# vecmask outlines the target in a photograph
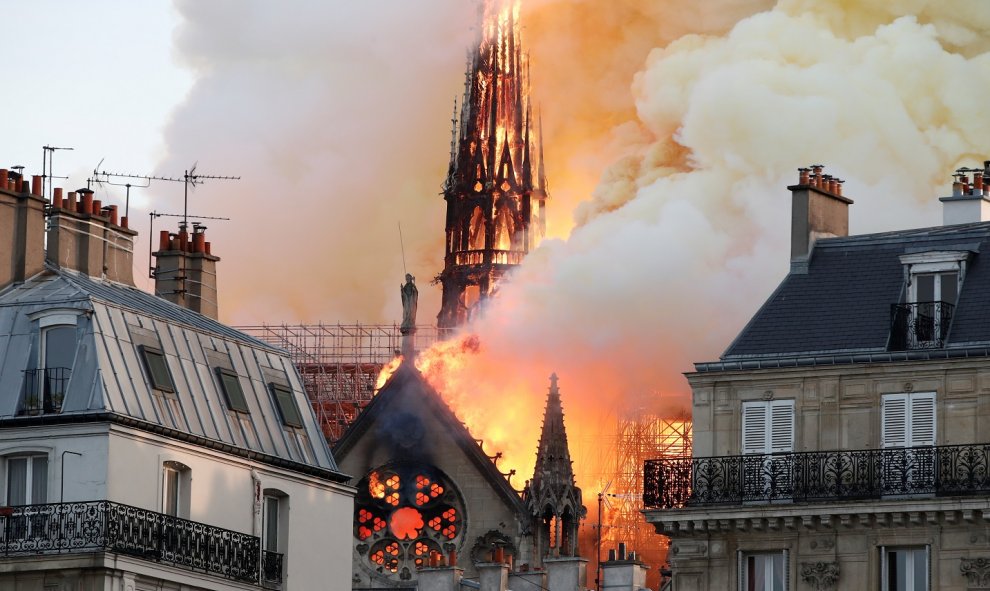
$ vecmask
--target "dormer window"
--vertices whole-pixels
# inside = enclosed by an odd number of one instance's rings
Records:
[[[24,395],[19,413],[29,415],[56,413],[61,411],[75,359],[78,344],[77,327],[78,312],[73,311],[48,311],[32,318],[38,322],[39,332],[37,366],[25,372]]]
[[[151,385],[155,389],[163,392],[174,393],[175,389],[171,374],[169,370],[166,358],[164,354],[161,350],[143,345],[139,347]]]
[[[967,251],[931,251],[906,254],[900,257],[904,269],[906,284],[903,302],[892,305],[891,322],[890,350],[944,348],[950,329],[954,311],[965,275],[967,261],[971,253]]]

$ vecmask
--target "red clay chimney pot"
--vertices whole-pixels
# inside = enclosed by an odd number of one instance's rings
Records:
[[[125,229],[128,229],[128,217],[123,215],[120,219],[120,226]]]
[[[98,216],[103,216],[102,205],[102,200],[94,200],[92,203],[92,209],[91,214]]]
[[[8,169],[0,169],[0,189],[6,190],[8,188],[9,180],[9,173]]]
[[[108,205],[110,221],[112,225],[117,226],[118,224],[118,205]]]
[[[32,190],[32,194],[36,196],[42,196],[42,185],[43,177],[38,175],[32,175],[32,182],[31,186]]]
[[[87,191],[83,190],[85,191],[81,191],[81,207],[79,207],[79,213],[91,214],[93,205],[93,194],[91,191]]]
[[[53,195],[53,207],[59,209],[63,208],[63,188],[59,187],[54,188]]]

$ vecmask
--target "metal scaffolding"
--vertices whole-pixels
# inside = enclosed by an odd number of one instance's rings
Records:
[[[611,487],[606,496],[608,506],[603,517],[602,542],[604,548],[615,548],[619,542],[625,542],[628,548],[635,551],[640,559],[651,566],[650,579],[657,577],[660,565],[665,562],[668,540],[657,534],[653,526],[646,522],[641,512],[643,508],[644,464],[646,460],[660,458],[685,458],[691,456],[692,444],[692,423],[690,415],[675,417],[663,417],[648,413],[634,414],[634,418],[619,417],[616,428],[614,471],[611,475]],[[656,588],[659,582],[651,579],[652,588]]]
[[[336,441],[374,395],[377,378],[383,367],[400,352],[402,337],[398,325],[320,324],[310,325],[268,325],[236,327],[240,331],[288,351],[302,378],[305,389],[326,437],[332,443]],[[428,348],[438,341],[441,331],[434,326],[418,326],[414,338],[414,346],[418,351]]]

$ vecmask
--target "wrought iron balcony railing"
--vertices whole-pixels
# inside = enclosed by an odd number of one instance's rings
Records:
[[[960,496],[990,493],[990,444],[964,445],[845,451],[829,451],[675,459],[648,460],[644,467],[644,506],[653,509],[669,509],[682,507],[775,502],[814,502],[870,499],[915,495]]]
[[[259,582],[261,551],[260,541],[258,537],[109,501],[28,505],[1,508],[0,556],[61,554],[68,553],[108,551],[255,584]],[[281,554],[277,560],[266,557],[263,574],[266,580],[281,580]]]
[[[895,304],[891,305],[891,329],[889,347],[890,351],[901,351],[919,349],[932,349],[943,348],[950,329],[954,308],[952,303],[940,302],[922,302]]]
[[[269,551],[263,551],[262,558],[262,568],[261,573],[262,579],[262,583],[267,586],[276,586],[281,585],[282,581],[283,561],[283,554]]]
[[[57,413],[61,411],[62,404],[71,372],[70,368],[46,368],[42,369],[28,370],[24,372],[24,397],[18,414],[32,414],[30,415]]]

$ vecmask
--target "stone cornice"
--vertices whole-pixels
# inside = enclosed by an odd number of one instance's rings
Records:
[[[733,532],[800,531],[828,531],[838,529],[855,529],[902,528],[920,526],[976,524],[983,525],[990,524],[990,498],[944,498],[922,497],[893,499],[854,501],[839,503],[791,504],[776,503],[772,504],[689,508],[643,512],[648,523],[652,523],[659,534],[673,538],[702,536]]]

